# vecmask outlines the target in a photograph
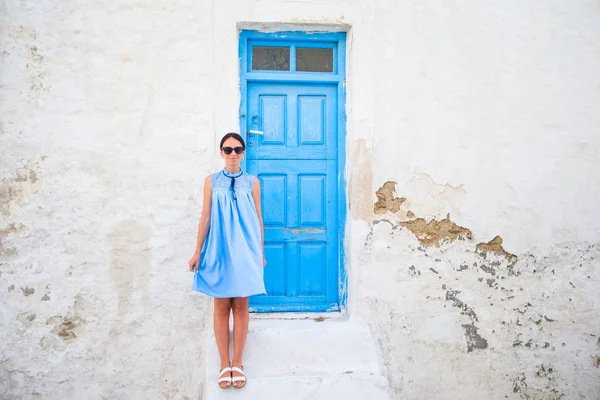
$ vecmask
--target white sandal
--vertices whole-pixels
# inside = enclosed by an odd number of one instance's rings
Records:
[[[232,367],[231,370],[239,373],[243,375],[241,376],[233,376],[232,379],[232,385],[235,389],[239,389],[243,387],[246,383],[246,378],[245,374],[241,368],[236,367]],[[242,382],[242,384],[236,386],[235,383],[238,382]]]
[[[218,385],[221,389],[227,389],[231,387],[232,385],[232,378],[230,373],[229,376],[224,377],[220,377],[224,374],[228,372],[231,373],[232,369],[231,367],[226,367],[221,370],[219,374]],[[221,386],[221,382],[225,382],[229,383],[229,384],[225,386]]]

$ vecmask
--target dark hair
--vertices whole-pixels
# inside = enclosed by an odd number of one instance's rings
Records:
[[[222,149],[223,147],[224,142],[228,139],[231,138],[238,140],[241,144],[244,149],[246,148],[245,143],[243,139],[239,134],[230,132],[223,136],[222,140],[221,138],[220,147],[218,148]]]

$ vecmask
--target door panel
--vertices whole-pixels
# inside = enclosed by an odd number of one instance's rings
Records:
[[[298,176],[299,223],[299,227],[307,227],[312,226],[325,227],[326,203],[322,200],[327,198],[325,194],[325,184],[327,176],[323,173],[318,174],[304,174]]]
[[[298,134],[300,145],[325,145],[326,125],[324,120],[326,115],[326,97],[322,96],[308,95],[300,95],[298,98],[298,119],[299,123]]]
[[[337,87],[333,85],[293,84],[265,84],[249,83],[248,88],[248,159],[337,159],[336,147],[337,137]],[[261,131],[262,135],[253,134],[249,131]]]
[[[265,258],[269,260],[269,270],[265,269],[265,286],[268,293],[275,296],[285,296],[286,292],[286,285],[287,245],[285,242],[274,242],[273,241],[265,243]]]
[[[248,83],[247,171],[258,177],[261,183],[263,218],[265,229],[265,254],[267,261],[265,272],[266,295],[253,297],[250,304],[252,309],[259,311],[313,311],[334,310],[339,308],[338,277],[338,165],[336,149],[337,137],[337,89],[336,85],[261,83]]]

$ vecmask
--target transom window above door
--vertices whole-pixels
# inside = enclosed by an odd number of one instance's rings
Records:
[[[337,48],[336,43],[300,43],[296,42],[288,45],[279,41],[276,43],[265,41],[250,42],[249,48],[248,67],[248,72],[253,71],[301,72],[322,73],[337,73],[337,66],[335,61],[337,58]]]

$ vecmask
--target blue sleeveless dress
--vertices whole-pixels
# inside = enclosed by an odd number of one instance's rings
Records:
[[[201,251],[198,271],[194,275],[193,290],[218,298],[244,297],[266,293],[264,279],[260,226],[252,193],[252,188],[255,177],[244,172],[232,174],[225,170],[211,174],[212,184],[211,217],[209,230]]]

